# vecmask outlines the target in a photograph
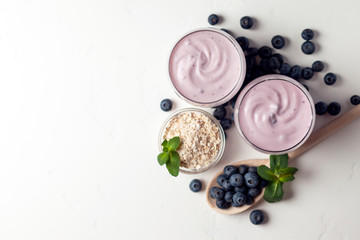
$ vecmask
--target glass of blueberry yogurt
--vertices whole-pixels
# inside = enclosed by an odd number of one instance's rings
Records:
[[[244,81],[246,70],[246,65],[245,56],[240,46],[232,36],[224,31],[213,28],[203,28],[192,31],[184,36],[176,43],[171,52],[169,59],[168,71],[172,86],[176,93],[179,97],[192,105],[202,107],[211,107],[218,106],[227,102],[238,92]]]

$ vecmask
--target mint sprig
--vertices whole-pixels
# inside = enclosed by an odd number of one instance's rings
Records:
[[[282,199],[284,193],[282,187],[283,183],[291,181],[295,179],[294,174],[299,170],[294,167],[288,167],[288,157],[287,153],[282,155],[270,155],[270,168],[264,165],[259,166],[257,169],[258,174],[264,179],[269,181],[269,183],[265,189],[264,196],[265,200],[271,203],[279,201]]]
[[[168,141],[166,139],[162,142],[163,152],[158,155],[157,158],[158,162],[161,166],[165,164],[168,171],[172,176],[178,176],[180,167],[180,158],[178,152],[176,152],[177,149],[180,145],[180,137],[176,136],[177,137],[174,137]]]

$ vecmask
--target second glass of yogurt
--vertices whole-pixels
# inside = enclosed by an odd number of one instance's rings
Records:
[[[274,74],[260,77],[251,82],[241,91],[234,108],[234,119],[237,130],[244,139],[248,143],[256,149],[262,152],[270,154],[281,154],[289,152],[301,146],[311,134],[315,123],[315,110],[314,103],[309,93],[302,84],[291,78],[281,75]]]
[[[169,60],[169,74],[172,85],[176,93],[185,101],[195,106],[204,107],[211,107],[218,106],[227,102],[237,94],[244,81],[246,70],[246,63],[244,54],[240,46],[233,37],[224,31],[213,28],[205,28],[192,31],[181,38],[175,45],[171,52]]]

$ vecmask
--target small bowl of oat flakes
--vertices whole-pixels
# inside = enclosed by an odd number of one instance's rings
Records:
[[[165,139],[168,140],[176,136],[180,136],[180,145],[177,151],[180,157],[180,172],[185,173],[200,173],[205,171],[218,163],[222,156],[225,148],[225,133],[218,120],[209,113],[203,110],[194,108],[186,108],[177,111],[170,115],[163,125],[162,125],[159,137],[159,148],[162,152],[162,148],[161,144]]]

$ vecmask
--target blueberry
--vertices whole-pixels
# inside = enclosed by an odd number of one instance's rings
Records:
[[[243,164],[239,166],[238,169],[240,174],[245,175],[246,172],[247,174],[248,170],[248,166]]]
[[[224,200],[218,200],[217,198],[216,202],[216,206],[221,209],[228,209],[231,205],[231,203],[227,202]]]
[[[233,196],[233,206],[238,207],[239,207],[245,204],[246,202],[246,198],[247,198],[245,194],[240,192],[235,192],[235,194]]]
[[[259,48],[258,53],[261,59],[262,58],[270,58],[272,54],[272,49],[270,47],[266,46],[263,46]]]
[[[232,123],[231,119],[227,118],[223,118],[225,119],[221,119],[220,122],[221,125],[224,130],[226,130],[230,128],[231,128],[232,124]]]
[[[254,203],[254,199],[248,195],[247,196],[246,201],[246,205],[250,205]]]
[[[301,34],[302,38],[305,40],[311,40],[314,36],[314,32],[310,29],[304,29]]]
[[[273,47],[277,49],[280,49],[284,47],[285,43],[285,39],[280,35],[276,35],[272,38],[271,42]]]
[[[264,188],[268,185],[269,181],[265,179],[261,178],[260,185],[261,188]]]
[[[329,85],[333,85],[336,81],[337,80],[337,76],[333,73],[330,72],[328,73],[324,76],[324,80],[325,84]]]
[[[253,198],[257,197],[261,192],[262,191],[258,188],[250,188],[248,191],[248,196],[252,197]]]
[[[237,173],[238,174],[232,174],[229,181],[230,181],[230,184],[234,187],[238,187],[242,186],[244,182],[244,178],[241,174]]]
[[[218,176],[216,180],[219,186],[222,186],[223,182],[228,179],[226,176],[221,174],[221,175]]]
[[[256,61],[255,56],[246,56],[246,68],[248,69],[252,69],[255,65],[256,67]]]
[[[277,53],[274,54],[270,57],[274,57],[278,58],[278,59],[280,63],[280,65],[283,64],[284,60],[284,58],[281,54]]]
[[[315,61],[312,65],[312,68],[314,72],[320,72],[324,69],[324,65],[323,62],[319,61]]]
[[[163,99],[160,104],[161,109],[164,111],[170,111],[172,108],[172,101],[169,99]]]
[[[311,78],[312,78],[313,74],[313,72],[312,68],[308,67],[306,67],[302,69],[301,75],[303,79],[308,80]]]
[[[255,166],[251,166],[248,168],[248,172],[258,173],[257,172],[257,167]]]
[[[224,191],[229,191],[233,190],[233,186],[230,184],[230,180],[226,180],[222,183],[222,187]]]
[[[327,111],[330,115],[334,116],[339,114],[341,110],[341,105],[337,102],[332,102],[328,105],[327,110]]]
[[[213,187],[211,188],[209,193],[211,198],[219,200],[223,199],[225,194],[224,190],[218,187]]]
[[[356,105],[360,104],[360,96],[358,95],[353,95],[350,99],[351,104]]]
[[[239,44],[243,50],[244,50],[248,49],[249,45],[249,41],[248,38],[247,38],[243,36],[239,36],[241,37],[237,37],[236,40]]]
[[[301,67],[298,65],[293,65],[295,66],[291,67],[291,70],[289,76],[294,79],[297,80],[299,80],[301,76]]]
[[[210,15],[209,15],[208,19],[208,23],[211,25],[215,25],[219,22],[219,18],[216,14],[212,14]]]
[[[313,53],[315,50],[315,46],[313,42],[309,41],[305,41],[301,46],[301,49],[303,53],[308,55]]]
[[[245,195],[248,191],[248,187],[246,185],[242,185],[244,186],[236,187],[235,186],[234,191],[237,192],[244,193]]]
[[[244,175],[245,183],[249,188],[256,188],[254,187],[258,186],[259,182],[260,182],[260,178],[258,174],[253,172],[249,172]]]
[[[213,113],[213,115],[216,119],[220,120],[225,118],[227,112],[226,111],[225,107],[221,106],[217,107],[216,107]]]
[[[278,70],[280,67],[281,63],[277,57],[272,56],[269,60],[269,65],[272,71],[273,70]]]
[[[231,175],[237,173],[238,171],[238,170],[235,166],[229,165],[228,165],[224,167],[223,171],[223,175],[226,177],[230,178]]]
[[[235,105],[238,95],[237,93],[230,101],[230,104],[233,109],[235,108]]]
[[[254,56],[258,55],[258,49],[253,47],[249,47],[246,51],[246,55],[249,56]]]
[[[253,20],[252,18],[248,16],[245,16],[240,19],[240,24],[242,28],[246,29],[250,29],[253,25]]]
[[[189,186],[191,191],[195,192],[199,192],[201,190],[202,186],[202,185],[201,181],[197,179],[193,179],[190,183]]]
[[[264,222],[265,218],[263,211],[259,210],[253,210],[250,214],[250,220],[253,224],[258,225]]]
[[[226,202],[230,202],[231,203],[233,199],[234,192],[230,191],[229,191],[225,193],[224,199]]]
[[[291,67],[290,65],[286,63],[282,63],[279,69],[280,74],[284,75],[289,76],[291,71]]]
[[[327,111],[327,104],[324,102],[320,102],[322,101],[318,102],[315,105],[315,110],[317,115],[324,115]]]
[[[272,70],[270,66],[270,62],[269,59],[263,58],[265,59],[261,59],[260,62],[260,66],[263,71],[267,73],[270,73]]]

